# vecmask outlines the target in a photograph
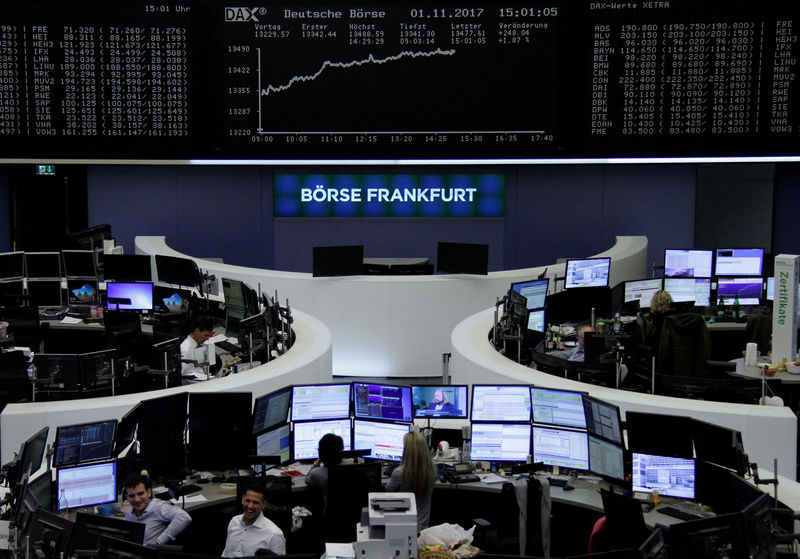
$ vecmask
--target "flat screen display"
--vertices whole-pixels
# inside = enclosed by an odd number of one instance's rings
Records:
[[[414,417],[445,417],[468,418],[468,387],[464,385],[430,385],[418,386],[411,386],[412,396],[412,402]]]
[[[352,450],[350,419],[336,419],[338,420],[314,421],[294,423],[292,432],[293,444],[293,460],[313,460],[318,458],[318,442],[325,434],[332,433],[343,438],[343,450],[347,451]]]
[[[763,279],[760,277],[745,277],[727,278],[719,277],[717,280],[717,297],[719,302],[724,305],[734,305],[737,301],[741,305],[758,305],[763,292]]]
[[[354,419],[353,450],[371,449],[369,458],[398,462],[402,460],[405,435],[409,432],[409,426],[405,424],[396,424]]]
[[[239,309],[245,309],[245,299],[243,282],[226,278],[222,278],[223,291],[226,307],[233,307]]]
[[[277,391],[256,398],[254,403],[253,418],[253,435],[288,421],[292,391],[290,387],[286,387]]]
[[[555,390],[536,387],[530,387],[533,422],[537,423],[585,429],[586,421],[584,413],[583,395],[578,392]]]
[[[139,282],[135,283],[123,282],[107,282],[107,308],[117,310],[153,310],[153,284],[149,282]],[[112,302],[112,299],[130,299],[130,304],[125,303],[117,304]]]
[[[53,460],[53,467],[59,467],[69,465],[110,459],[112,455],[115,431],[117,424],[117,419],[107,421],[67,426],[61,426],[57,428],[55,442],[55,452]]]
[[[626,303],[638,301],[640,308],[649,308],[653,295],[657,292],[662,289],[662,282],[661,278],[655,278],[653,279],[637,280],[625,282],[624,301]]]
[[[712,277],[713,250],[677,249],[665,249],[664,272],[664,276],[669,277],[691,277],[708,278]]]
[[[437,245],[437,272],[441,273],[468,274],[475,274],[484,275],[488,274],[489,245],[483,244],[440,242]]]
[[[22,476],[28,472],[31,476],[40,469],[46,446],[47,437],[49,432],[49,427],[46,426],[39,431],[24,442],[19,461],[17,481],[18,483],[22,480]]]
[[[95,255],[94,251],[88,250],[63,250],[62,253],[64,276],[68,278],[97,278],[97,273],[95,263]]]
[[[316,246],[312,248],[312,273],[313,277],[328,277],[358,275],[363,274],[363,245],[352,245],[350,246]]]
[[[530,387],[517,385],[473,385],[471,421],[506,422],[531,422],[531,408]]]
[[[58,468],[57,473],[57,486],[56,495],[63,496],[58,502],[58,509],[76,508],[112,502],[117,501],[116,486],[116,461],[107,462],[66,468]]]
[[[763,271],[764,248],[753,248],[721,249],[716,249],[715,270],[715,276],[761,276]]]
[[[597,258],[594,259],[568,260],[566,266],[565,289],[589,287],[607,287],[609,282],[610,262],[610,258]]]
[[[61,279],[55,280],[27,280],[27,290],[31,305],[41,307],[63,307]]]
[[[256,444],[257,456],[280,456],[282,464],[288,463],[291,459],[291,426],[286,424],[264,432],[256,437]]]
[[[61,277],[61,260],[60,253],[56,252],[25,252],[25,261],[26,277],[34,279],[52,279]]]
[[[546,298],[549,284],[549,279],[540,279],[521,282],[516,282],[511,284],[511,289],[527,298],[527,309],[536,309],[545,307]]]
[[[353,384],[354,414],[357,418],[397,421],[410,423],[412,419],[412,405],[411,388],[407,386],[399,386],[357,382]]]
[[[140,281],[149,282],[153,280],[152,274],[151,255],[127,254],[110,254],[103,256],[103,276],[106,281],[123,281],[133,282]]]
[[[664,278],[664,290],[668,292],[674,302],[694,302],[695,306],[709,306],[711,299],[711,278],[687,278],[673,277],[671,278]]]
[[[24,253],[20,251],[15,252],[9,252],[0,254],[0,279],[16,279],[24,277]]]
[[[531,454],[531,424],[477,423],[472,423],[471,428],[471,436],[470,459],[476,460],[525,462]]]
[[[621,445],[623,442],[619,407],[615,405],[584,395],[583,399],[584,411],[586,422],[586,427],[589,433]]]
[[[636,453],[632,454],[632,484],[634,492],[641,492],[650,493],[654,490],[658,490],[661,495],[689,499],[695,499],[695,464],[693,459],[662,456]]]
[[[97,280],[89,280],[79,279],[81,280],[69,279],[67,283],[68,304],[73,305],[86,305],[91,304],[97,301],[98,293],[98,284]]]
[[[155,255],[156,273],[159,282],[180,286],[191,287],[198,287],[200,278],[199,270],[195,262],[191,259],[161,255]]]
[[[618,481],[625,481],[624,460],[624,454],[623,447],[593,436],[589,434],[588,438],[589,456],[589,471],[598,475]]]
[[[530,330],[540,332],[544,332],[546,328],[546,318],[545,309],[537,309],[535,310],[530,310],[528,316],[528,320],[527,329]]]
[[[327,384],[325,385],[301,385],[292,387],[292,396],[291,421],[350,418],[351,384]]]
[[[589,470],[589,464],[588,437],[586,432],[535,426],[533,426],[533,448],[534,462],[540,462],[547,465],[563,467],[580,470]]]

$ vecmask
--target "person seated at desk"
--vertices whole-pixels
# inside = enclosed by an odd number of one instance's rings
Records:
[[[437,389],[434,393],[433,399],[428,406],[427,410],[440,411],[450,414],[455,414],[457,411],[454,405],[448,401],[446,393],[441,389]]]
[[[673,301],[671,296],[667,291],[659,290],[652,296],[650,307],[650,312],[648,316],[639,315],[637,319],[637,326],[639,330],[641,343],[645,346],[651,348],[651,355],[657,354],[665,317],[671,312],[670,306]]]
[[[188,335],[181,344],[181,359],[184,360],[181,372],[182,376],[205,374],[204,370],[201,366],[185,362],[186,361],[196,361],[195,350],[206,342],[213,334],[213,325],[211,320],[206,318],[201,317],[192,321]],[[215,358],[210,355],[210,362]]]
[[[286,554],[286,541],[283,533],[278,526],[261,513],[267,504],[265,489],[254,482],[247,486],[242,497],[243,514],[233,517],[228,525],[226,542],[222,557],[243,557],[263,554],[262,550],[266,550],[278,555]]]
[[[319,490],[321,492],[323,500],[323,514],[326,513],[327,505],[328,471],[328,467],[342,463],[343,438],[332,433],[326,433],[320,440],[318,444],[318,458],[306,476],[305,481],[306,486]]]
[[[550,353],[547,355],[564,359],[568,361],[581,362],[585,361],[585,350],[584,352],[585,336],[586,333],[594,333],[595,329],[588,325],[584,325],[579,328],[577,333],[578,339],[578,343],[574,348],[566,350],[558,350]]]
[[[430,457],[425,439],[420,432],[409,432],[404,437],[404,446],[401,464],[395,468],[385,489],[388,492],[414,492],[417,510],[417,522],[418,532],[429,526],[431,501],[434,484],[437,477],[436,465]]]
[[[124,484],[127,494],[127,499],[131,506],[125,514],[125,519],[131,521],[145,523],[144,545],[158,545],[170,544],[192,521],[191,517],[185,510],[168,502],[153,498],[149,480],[146,475],[132,474],[126,478]]]

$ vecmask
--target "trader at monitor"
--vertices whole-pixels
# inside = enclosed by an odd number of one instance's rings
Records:
[[[278,555],[284,555],[286,544],[284,535],[278,526],[262,514],[264,508],[267,504],[265,489],[257,484],[253,483],[246,487],[242,500],[243,514],[233,517],[228,526],[226,544],[221,557],[244,557],[257,555],[262,550],[266,550]]]
[[[585,361],[585,352],[584,348],[585,340],[585,335],[588,333],[594,333],[595,329],[590,326],[584,325],[579,328],[577,333],[578,343],[574,348],[567,350],[561,350],[550,353],[549,355],[575,362],[581,362]]]
[[[153,498],[149,480],[146,475],[132,474],[126,478],[124,483],[130,507],[125,514],[125,520],[144,523],[145,525],[144,545],[151,545],[157,544],[161,545],[168,544],[176,538],[192,521],[190,515],[183,509],[166,501]]]
[[[448,401],[445,391],[441,389],[436,389],[432,400],[428,406],[428,410],[435,411],[439,411],[447,413],[455,413],[456,409],[454,405]]]
[[[191,322],[188,336],[184,339],[180,346],[181,352],[181,359],[183,360],[181,374],[185,376],[194,374],[197,375],[206,373],[201,365],[185,361],[197,361],[195,354],[195,350],[202,345],[212,336],[213,324],[211,320],[205,317],[201,317]],[[212,353],[209,357],[209,362],[213,365],[215,361],[215,355]]]

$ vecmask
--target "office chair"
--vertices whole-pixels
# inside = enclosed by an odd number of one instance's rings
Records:
[[[328,485],[327,514],[324,521],[325,525],[324,534],[327,542],[351,542],[356,540],[356,524],[360,521],[361,509],[368,506],[368,492],[382,492],[382,471],[381,464],[375,461],[357,464],[341,464],[328,467]]]
[[[645,540],[649,536],[650,532],[645,523],[641,504],[634,498],[621,495],[609,490],[600,489],[606,521],[606,528],[608,535],[608,542],[611,548],[609,551],[631,549],[637,549]]]
[[[756,343],[761,354],[765,355],[771,350],[772,328],[772,320],[773,318],[771,313],[763,314],[748,314],[745,329],[745,344],[750,343]]]
[[[141,320],[138,313],[127,311],[114,311],[110,310],[105,313],[103,321],[104,323],[108,346],[117,349],[117,354],[121,357],[128,357],[136,364],[145,364],[149,362],[149,346],[143,341]]]
[[[701,376],[705,374],[707,369],[707,362],[710,357],[710,338],[705,321],[701,315],[688,312],[668,315],[664,317],[664,321],[659,343],[656,365],[658,372],[692,376]]]

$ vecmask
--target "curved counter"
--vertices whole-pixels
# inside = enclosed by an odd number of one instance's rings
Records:
[[[181,392],[206,392],[235,391],[252,392],[254,398],[292,384],[326,383],[331,381],[332,345],[331,333],[321,321],[295,309],[293,327],[296,337],[295,343],[287,352],[276,359],[242,373],[191,385],[153,391],[90,399],[16,404],[10,404],[4,409],[0,418],[0,458],[4,464],[8,462],[26,439],[45,426],[50,426],[48,444],[53,442],[56,427],[119,418],[140,401]]]
[[[778,458],[778,473],[794,481],[795,470],[797,439],[797,419],[789,407],[772,407],[685,399],[632,392],[588,384],[566,379],[520,365],[506,358],[494,349],[488,339],[495,315],[492,308],[469,317],[456,326],[451,335],[452,353],[450,369],[453,384],[528,384],[557,389],[581,391],[619,406],[623,416],[628,411],[688,416],[738,430],[742,433],[744,445],[751,461],[771,470],[774,458]]]
[[[313,314],[330,328],[334,342],[333,374],[343,376],[382,377],[429,376],[440,372],[442,354],[449,351],[451,333],[456,324],[468,316],[492,305],[506,293],[511,282],[528,280],[546,272],[553,286],[555,277],[564,278],[565,263],[533,268],[494,272],[487,275],[359,276],[314,278],[311,274],[253,269],[190,257],[171,249],[163,237],[136,237],[136,254],[180,256],[192,258],[200,268],[216,276],[244,281],[258,290],[271,294],[277,290],[280,301]],[[606,256],[612,259],[610,284],[647,277],[647,238],[639,236],[618,237],[615,246],[597,256]]]

